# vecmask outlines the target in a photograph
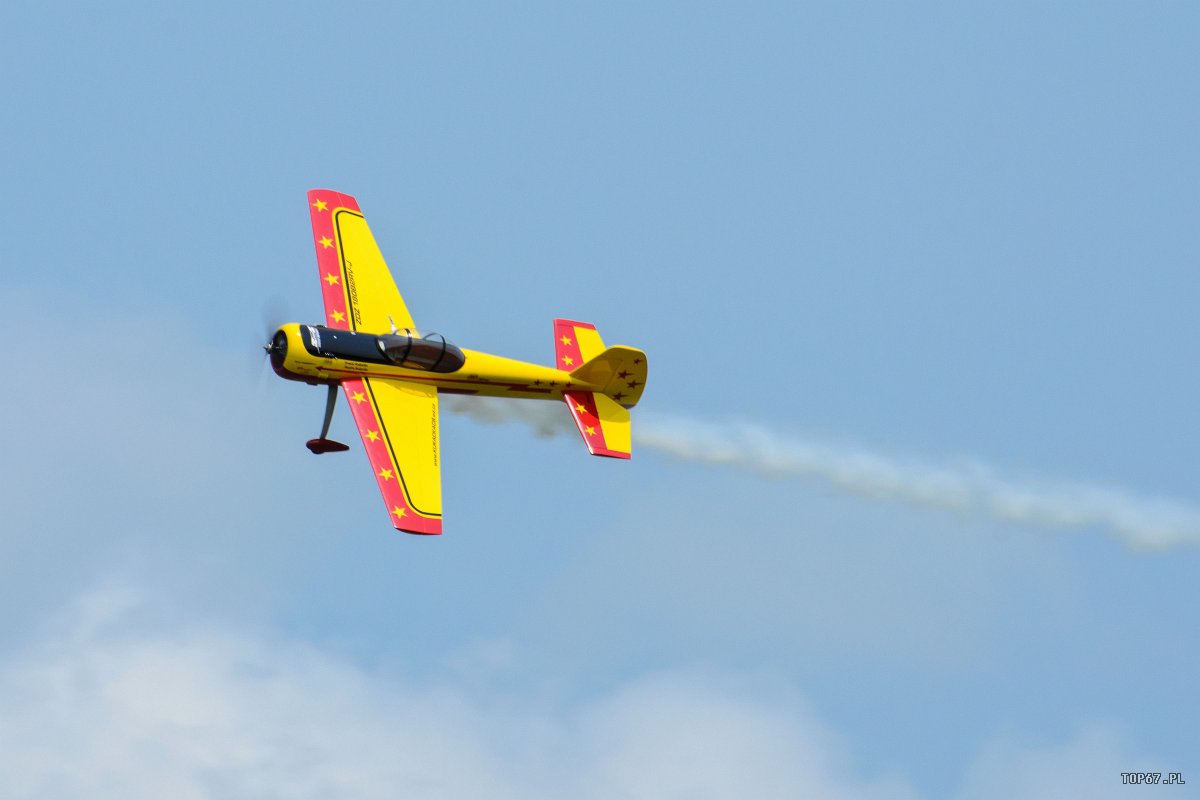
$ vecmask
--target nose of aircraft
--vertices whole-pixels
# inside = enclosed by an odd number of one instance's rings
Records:
[[[271,339],[264,347],[271,360],[272,367],[277,370],[281,368],[284,362],[287,352],[287,336],[282,328],[276,331]]]

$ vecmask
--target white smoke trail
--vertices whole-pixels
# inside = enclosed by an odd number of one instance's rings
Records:
[[[937,465],[851,448],[784,437],[761,426],[741,423],[713,424],[684,418],[640,415],[633,427],[635,444],[687,461],[743,468],[774,477],[793,477],[817,480],[860,495],[990,516],[998,519],[1051,528],[1089,527],[1101,529],[1137,549],[1163,549],[1183,545],[1200,546],[1200,509],[1179,502],[1135,495],[1119,489],[1047,480],[1017,480],[999,476],[994,469],[974,461]],[[447,398],[446,409],[486,423],[523,422],[542,437],[574,432],[573,422],[558,404],[460,396]]]

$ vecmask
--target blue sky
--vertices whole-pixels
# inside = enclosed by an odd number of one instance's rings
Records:
[[[1196,546],[1133,549],[1101,522],[1056,526],[839,482],[819,470],[769,474],[642,446],[629,464],[588,458],[577,440],[445,413],[442,434],[446,535],[429,540],[392,533],[344,407],[333,429],[355,452],[314,460],[301,445],[319,429],[323,393],[262,374],[263,309],[303,322],[321,318],[304,191],[325,186],[357,196],[417,322],[468,348],[548,362],[553,316],[594,321],[608,341],[646,349],[652,373],[634,428],[758,432],[792,455],[807,446],[913,471],[938,469],[1000,487],[1035,487],[1056,503],[1083,486],[1118,494],[1139,515],[1168,500],[1189,520],[1200,502],[1196,369],[1200,186],[1194,87],[1197,11],[1186,3],[873,4],[366,5],[343,17],[323,5],[217,3],[192,12],[147,5],[6,8],[4,63],[4,298],[10,346],[0,552],[0,783],[6,796],[359,797],[1127,797],[1152,790],[1120,785],[1121,771],[1182,772],[1189,785],[1152,789],[1183,798],[1199,779]]]

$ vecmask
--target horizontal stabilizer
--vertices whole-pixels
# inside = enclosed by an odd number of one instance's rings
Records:
[[[597,390],[626,408],[632,408],[639,401],[644,388],[647,374],[646,354],[638,349],[622,346],[612,346],[571,372],[571,380]]]

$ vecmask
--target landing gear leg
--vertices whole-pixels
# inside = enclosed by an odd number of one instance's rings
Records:
[[[315,454],[346,451],[350,448],[346,445],[326,438],[330,427],[337,396],[338,384],[329,384],[328,389],[327,399],[322,430],[319,438],[310,440],[306,443],[306,447]]]

